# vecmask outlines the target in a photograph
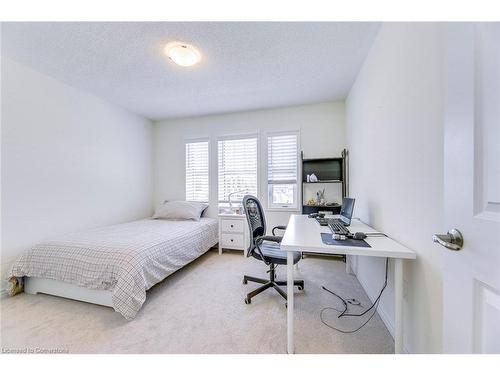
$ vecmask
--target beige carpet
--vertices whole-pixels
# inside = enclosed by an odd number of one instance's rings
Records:
[[[214,250],[209,252],[151,289],[148,293],[146,302],[134,321],[128,322],[110,308],[46,295],[20,295],[1,300],[1,348],[38,348],[67,350],[71,353],[286,353],[286,310],[283,299],[272,289],[254,298],[251,305],[244,304],[244,295],[258,286],[254,283],[242,284],[242,274],[265,277],[265,265],[252,258],[244,258],[240,252],[228,252],[220,256]],[[327,306],[341,307],[334,297],[321,289],[321,284],[331,288],[345,297],[356,297],[365,306],[369,306],[368,298],[355,278],[345,273],[345,264],[332,258],[307,257],[300,262],[296,277],[305,279],[306,290],[295,294],[296,330],[296,353],[393,353],[395,343],[378,315],[356,334],[341,334],[320,323],[319,314],[321,308]],[[344,328],[355,327],[360,320],[338,322]],[[279,279],[285,278],[285,268],[278,268]],[[329,322],[335,320],[334,314],[326,313]]]

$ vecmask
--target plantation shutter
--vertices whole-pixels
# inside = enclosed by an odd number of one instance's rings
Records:
[[[297,134],[288,134],[286,135],[274,135],[268,137],[268,184],[297,184],[297,157],[298,153],[297,148]]]
[[[222,139],[218,141],[218,197],[219,203],[226,203],[230,201],[228,197],[232,192],[231,201],[240,203],[244,195],[248,194],[257,195],[257,147],[257,136],[242,138],[234,138]]]
[[[209,198],[209,148],[208,141],[200,141],[196,142],[186,143],[185,150],[186,148],[186,201],[193,201],[208,202]]]

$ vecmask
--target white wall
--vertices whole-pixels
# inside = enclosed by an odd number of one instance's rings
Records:
[[[1,141],[2,151],[2,277],[17,255],[38,241],[50,236],[80,229],[127,221],[148,216],[152,210],[152,124],[148,121],[93,96],[62,83],[7,58],[2,58],[1,107],[2,137]]]
[[[406,23],[383,25],[346,101],[347,136],[350,153],[350,195],[356,198],[355,215],[417,252],[417,261],[406,261],[404,290],[405,298],[405,345],[408,351],[416,353],[436,353],[442,351],[442,290],[440,269],[440,258],[431,240],[432,234],[442,226],[443,170],[443,123],[443,44],[440,26],[433,24],[416,24]],[[359,257],[357,265],[357,277],[372,298],[377,294],[383,281],[383,260]],[[392,330],[394,319],[392,273],[391,282],[380,306],[381,315]]]
[[[339,156],[345,145],[345,124],[344,115],[345,107],[344,102],[332,102],[318,104],[245,112],[170,120],[157,122],[154,129],[155,149],[155,203],[159,204],[166,199],[185,199],[185,156],[184,143],[187,139],[211,137],[210,202],[209,216],[215,217],[217,213],[216,137],[221,135],[259,132],[261,136],[259,140],[260,145],[264,146],[265,135],[267,131],[300,130],[301,138],[301,147],[306,157],[322,157]],[[266,215],[269,227],[280,224],[287,224],[290,212],[284,212],[268,211]],[[265,207],[267,201],[266,186],[266,181],[261,177],[260,182],[261,199]],[[261,146],[260,171],[263,172],[266,167],[264,147]]]

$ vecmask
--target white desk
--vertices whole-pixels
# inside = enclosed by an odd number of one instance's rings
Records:
[[[293,251],[304,251],[314,253],[326,253],[394,258],[395,262],[395,270],[394,274],[395,288],[395,354],[402,353],[403,343],[403,259],[416,259],[416,253],[387,237],[370,237],[365,240],[372,247],[354,247],[330,245],[323,244],[320,233],[330,233],[328,226],[320,226],[315,219],[311,219],[304,215],[292,215],[287,226],[280,248],[287,251],[287,288],[288,302],[287,316],[288,354],[294,354],[294,303],[293,270]],[[349,230],[353,233],[358,232],[379,232],[358,220],[352,220]]]

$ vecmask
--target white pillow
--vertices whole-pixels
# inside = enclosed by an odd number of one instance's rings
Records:
[[[202,213],[208,206],[208,204],[199,202],[177,201],[168,201],[159,206],[156,210],[154,216],[153,214],[153,219],[185,220],[192,220],[199,221]]]

